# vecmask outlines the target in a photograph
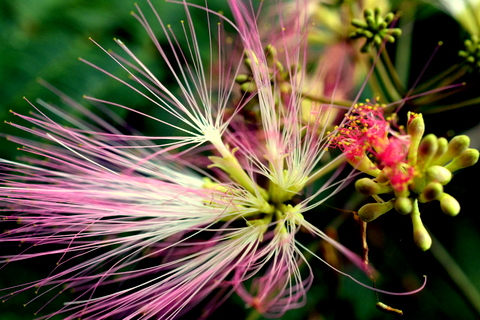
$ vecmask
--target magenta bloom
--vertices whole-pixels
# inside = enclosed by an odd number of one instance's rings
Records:
[[[140,8],[135,16],[144,26],[181,90],[177,95],[163,85],[119,39],[115,41],[126,53],[126,57],[113,53],[107,53],[122,66],[133,81],[122,80],[99,67],[95,68],[115,78],[175,119],[173,123],[145,114],[135,108],[86,96],[103,111],[108,106],[125,109],[156,121],[175,135],[147,136],[119,131],[115,118],[105,120],[55,90],[68,107],[58,107],[44,103],[30,116],[13,113],[28,125],[11,124],[37,137],[37,141],[14,137],[9,137],[31,155],[22,162],[1,161],[3,173],[0,195],[6,221],[18,221],[20,225],[1,236],[3,243],[24,243],[20,255],[3,256],[3,263],[53,256],[59,259],[57,265],[45,279],[11,288],[7,294],[32,289],[38,292],[39,297],[51,291],[75,290],[78,296],[56,313],[67,319],[174,319],[209,296],[211,302],[205,306],[205,317],[235,291],[248,305],[269,316],[281,316],[285,311],[302,306],[313,276],[304,254],[308,249],[297,241],[297,233],[301,230],[326,240],[344,254],[355,264],[365,270],[362,260],[307,221],[309,213],[344,186],[344,182],[331,180],[312,193],[304,189],[329,170],[323,158],[328,142],[313,115],[307,124],[303,115],[301,89],[305,76],[305,30],[300,26],[290,26],[288,44],[281,32],[273,37],[274,42],[263,43],[256,27],[257,14],[250,5],[237,0],[229,0],[235,23],[204,9],[212,27],[210,41],[218,37],[218,62],[209,66],[201,60],[196,31],[189,14],[190,7],[185,3],[187,19],[182,24],[188,47],[182,51],[172,27],[164,25],[159,15],[147,0],[158,20],[148,24]],[[230,45],[224,39],[221,23],[231,24],[238,31],[238,41]],[[240,89],[234,80],[243,74],[244,63],[248,64],[250,73]],[[155,33],[164,31],[170,44],[165,48],[156,40]],[[61,125],[51,120],[45,109],[69,122]],[[246,112],[257,120],[247,126]],[[87,121],[70,116],[74,112],[82,114]],[[297,42],[292,44],[291,33],[297,33]],[[274,47],[282,52],[282,60],[274,52]]]

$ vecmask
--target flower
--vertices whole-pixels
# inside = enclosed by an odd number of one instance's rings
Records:
[[[441,209],[445,214],[455,216],[460,212],[460,206],[457,200],[443,191],[443,186],[450,182],[453,171],[473,165],[479,160],[479,151],[469,147],[470,139],[465,135],[456,136],[449,142],[444,138],[438,138],[432,134],[424,136],[425,126],[422,114],[408,113],[407,133],[403,132],[403,126],[398,127],[399,132],[392,129],[390,125],[396,125],[396,114],[386,117],[384,113],[386,105],[371,103],[368,99],[367,104],[357,104],[351,112],[346,115],[343,127],[337,127],[331,139],[331,146],[340,148],[350,164],[361,171],[375,178],[361,178],[355,182],[356,190],[365,195],[374,197],[377,203],[369,203],[361,207],[357,213],[364,222],[371,222],[394,208],[400,213],[411,216],[415,243],[424,251],[430,248],[432,241],[420,218],[418,202],[424,203],[436,200],[440,201]],[[395,195],[389,201],[384,201],[379,194],[391,194]]]
[[[7,221],[18,221],[21,225],[1,235],[4,243],[25,243],[27,247],[20,255],[3,256],[3,263],[53,256],[58,257],[57,264],[45,279],[19,286],[12,294],[33,288],[41,296],[53,290],[75,290],[78,294],[75,299],[53,314],[68,319],[150,319],[173,319],[186,312],[205,298],[212,297],[205,309],[205,316],[235,291],[247,304],[270,316],[281,316],[285,311],[302,306],[313,276],[303,252],[312,252],[298,241],[296,235],[302,230],[326,240],[365,272],[371,271],[361,259],[308,221],[308,214],[345,185],[345,180],[334,181],[334,176],[312,193],[304,193],[305,188],[341,162],[342,156],[332,162],[323,160],[329,142],[318,119],[325,117],[320,107],[317,116],[303,116],[301,88],[305,70],[293,66],[304,66],[305,30],[297,24],[288,33],[298,33],[297,43],[285,43],[281,33],[266,47],[256,27],[256,14],[248,4],[237,0],[228,1],[236,23],[204,8],[209,19],[220,19],[218,30],[209,30],[220,37],[218,75],[208,75],[215,68],[206,66],[201,58],[196,31],[186,1],[186,20],[182,23],[188,50],[182,51],[171,26],[165,25],[151,3],[147,1],[169,43],[166,47],[157,40],[153,25],[149,23],[140,7],[134,15],[146,29],[181,91],[179,95],[173,93],[119,40],[114,40],[126,53],[130,60],[115,53],[105,52],[123,67],[133,81],[127,82],[84,60],[87,64],[116,79],[160,108],[178,122],[171,122],[145,114],[134,108],[92,97],[86,97],[91,103],[122,108],[150,119],[178,133],[149,137],[122,131],[50,86],[66,103],[69,108],[84,115],[89,121],[74,118],[64,109],[42,102],[41,106],[66,121],[68,125],[56,123],[39,108],[30,116],[12,113],[37,127],[32,129],[16,124],[12,125],[36,136],[39,141],[10,137],[32,155],[23,162],[2,161],[3,176],[0,197]],[[229,55],[228,41],[222,42],[222,23],[231,24],[237,31],[244,55],[235,60],[235,55]],[[242,86],[244,95],[239,99],[234,98],[235,82],[245,61],[250,72]],[[244,117],[250,106],[257,120],[252,127],[245,126]],[[274,53],[278,47],[285,58],[281,61]],[[219,88],[213,88],[213,76],[218,78]],[[110,291],[115,283],[120,288]]]

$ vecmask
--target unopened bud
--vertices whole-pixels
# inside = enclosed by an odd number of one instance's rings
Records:
[[[433,134],[429,134],[423,138],[419,146],[418,151],[418,156],[417,163],[420,169],[427,168],[436,153],[438,148],[437,137]]]
[[[447,152],[442,156],[434,161],[434,164],[443,165],[450,161],[461,154],[465,151],[466,151],[468,147],[470,144],[470,139],[468,136],[464,135],[458,135],[460,136],[455,136],[448,144]]]
[[[434,200],[439,198],[443,193],[443,185],[438,182],[430,182],[425,188],[420,195],[419,194],[418,200],[423,203],[430,202]]]
[[[426,174],[427,179],[431,181],[435,181],[440,183],[443,185],[449,183],[452,177],[452,173],[446,168],[442,166],[435,165],[427,169]]]
[[[473,165],[478,162],[479,156],[479,151],[475,149],[467,149],[461,154],[445,166],[449,171],[453,172],[462,168],[468,167]]]
[[[277,51],[275,47],[273,46],[275,45],[270,44],[268,45],[267,45],[265,49],[267,57],[268,56],[276,57],[277,55]]]
[[[394,204],[393,199],[389,201],[381,203],[370,203],[366,204],[359,209],[358,214],[362,220],[366,222],[370,222],[374,220],[392,209]]]
[[[410,214],[413,208],[412,199],[405,197],[400,197],[396,198],[394,206],[396,211],[401,214],[404,215]]]
[[[428,232],[424,226],[421,219],[417,201],[416,203],[415,201],[413,210],[411,214],[412,223],[413,227],[413,233],[414,241],[419,248],[424,251],[425,251],[431,248],[432,240]]]
[[[439,199],[442,212],[450,216],[457,216],[460,211],[460,205],[458,201],[453,197],[447,193],[443,193]]]
[[[375,179],[376,182],[379,183],[384,183],[389,181],[389,179],[387,175],[382,171]]]
[[[245,82],[240,85],[240,87],[243,92],[247,92],[252,93],[256,91],[257,91],[257,87],[255,83],[253,82]]]
[[[442,137],[441,137],[437,139],[438,146],[437,151],[434,157],[434,160],[439,158],[441,157],[447,152],[448,148],[448,142],[446,138]]]
[[[240,84],[242,84],[250,80],[251,80],[249,75],[245,74],[238,74],[235,79],[236,82]]]
[[[363,155],[359,156],[355,156],[355,158],[351,160],[352,159],[347,159],[348,162],[356,169],[370,175],[374,177],[378,176],[378,175],[381,171],[368,157],[364,152]]]
[[[421,139],[425,131],[425,125],[422,114],[417,114],[412,112],[408,112],[408,117],[407,132],[410,136],[410,145],[408,155],[408,160],[411,165],[415,164],[416,162],[418,146],[419,146]]]
[[[355,187],[357,191],[365,195],[369,196],[383,193],[387,193],[392,192],[392,188],[389,186],[382,184],[377,183],[369,178],[364,178],[357,180],[355,183]]]

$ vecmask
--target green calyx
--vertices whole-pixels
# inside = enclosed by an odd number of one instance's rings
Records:
[[[364,12],[364,20],[358,19],[354,19],[350,22],[357,29],[350,33],[349,37],[353,39],[362,38],[366,38],[366,43],[361,47],[361,52],[368,53],[371,49],[374,46],[378,47],[385,41],[392,43],[395,42],[395,38],[401,35],[401,29],[397,28],[387,28],[396,16],[391,12],[382,17],[379,7],[372,10],[367,8]]]

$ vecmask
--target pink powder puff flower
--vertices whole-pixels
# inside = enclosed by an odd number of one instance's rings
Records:
[[[408,154],[410,143],[410,137],[406,134],[399,133],[391,129],[392,119],[386,119],[384,112],[384,106],[369,101],[365,104],[362,103],[357,105],[353,108],[352,112],[347,114],[345,121],[341,127],[337,127],[336,131],[332,138],[331,146],[339,148],[345,155],[350,163],[355,167],[364,172],[377,177],[381,170],[388,179],[393,189],[398,192],[405,191],[409,183],[413,179],[414,173],[414,168],[408,165]],[[372,155],[377,164],[370,161],[368,155]]]
[[[304,194],[304,188],[329,169],[320,163],[328,142],[318,129],[320,124],[313,122],[306,126],[301,121],[301,94],[294,89],[302,85],[302,72],[289,66],[304,64],[304,30],[291,26],[299,35],[297,44],[287,46],[279,35],[274,45],[284,50],[292,91],[281,99],[281,88],[272,76],[265,50],[256,26],[257,14],[249,4],[236,0],[229,1],[236,24],[204,8],[208,16],[230,24],[238,31],[241,45],[250,61],[260,119],[256,133],[235,131],[228,125],[251,98],[234,101],[235,79],[243,59],[231,61],[220,28],[211,32],[219,35],[219,67],[207,69],[201,59],[196,31],[189,13],[189,4],[183,2],[187,19],[182,24],[188,48],[182,52],[171,27],[165,25],[151,3],[147,1],[157,18],[156,24],[166,35],[172,55],[157,41],[153,25],[149,24],[140,8],[135,16],[144,26],[181,90],[181,95],[176,95],[162,84],[120,40],[115,40],[131,60],[114,53],[107,53],[121,65],[134,82],[127,82],[86,61],[90,65],[119,81],[178,120],[178,124],[153,117],[133,108],[91,97],[86,97],[104,111],[107,105],[126,109],[180,132],[175,136],[144,136],[134,133],[122,133],[113,125],[48,85],[71,109],[84,115],[89,121],[77,119],[62,108],[39,101],[40,106],[69,122],[67,126],[58,124],[38,108],[31,116],[13,114],[36,126],[32,129],[16,124],[12,125],[32,134],[41,142],[15,137],[9,138],[34,156],[23,162],[1,161],[3,171],[0,194],[5,220],[19,222],[20,226],[0,235],[3,243],[24,243],[21,254],[3,256],[4,263],[54,256],[59,260],[45,279],[9,288],[12,295],[34,288],[39,298],[55,291],[52,300],[67,290],[76,290],[77,297],[55,313],[39,319],[61,314],[64,319],[172,319],[180,316],[207,297],[212,298],[205,308],[205,317],[235,291],[247,304],[270,316],[281,316],[285,311],[302,306],[313,276],[303,253],[311,251],[296,240],[296,234],[302,229],[327,241],[363,270],[369,271],[361,259],[306,220],[309,213],[344,186],[344,180],[334,182],[335,174],[313,194]],[[252,146],[252,137],[263,136],[261,146]],[[210,77],[221,79],[219,88],[214,88]],[[307,266],[305,273],[299,270],[301,263]],[[244,283],[253,278],[250,288]],[[298,197],[295,206],[289,201]],[[208,74],[215,68],[217,75]]]

